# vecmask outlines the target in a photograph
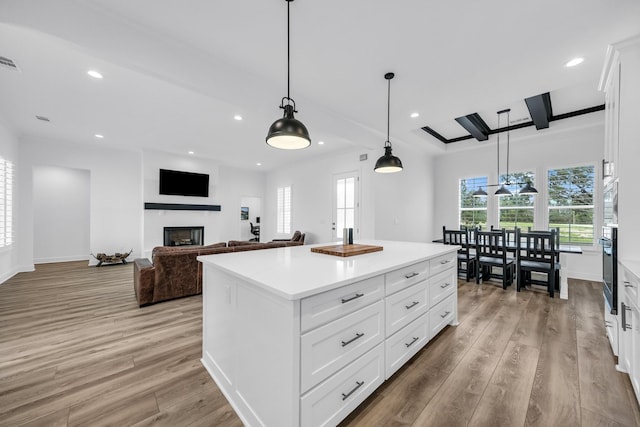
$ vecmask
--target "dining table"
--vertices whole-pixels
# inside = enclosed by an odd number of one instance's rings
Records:
[[[568,278],[566,272],[570,271],[569,267],[573,258],[569,255],[578,255],[583,253],[582,246],[561,244],[557,248],[559,255],[559,261],[561,266],[560,270],[559,295],[560,299],[568,300]],[[506,246],[507,250],[515,253],[516,249],[516,246],[514,242],[508,242]],[[444,243],[444,239],[441,238],[432,240],[433,243]]]

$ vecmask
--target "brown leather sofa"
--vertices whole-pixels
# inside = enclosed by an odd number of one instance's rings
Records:
[[[243,251],[302,245],[304,241],[283,241],[263,243],[239,241],[223,242],[205,246],[195,246],[173,247],[165,246],[155,247],[152,252],[152,261],[146,258],[134,259],[134,288],[137,300],[140,307],[163,301],[199,294],[202,292],[202,265],[197,260],[197,256]]]

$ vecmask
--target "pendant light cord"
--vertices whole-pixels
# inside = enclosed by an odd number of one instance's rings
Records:
[[[508,186],[510,183],[509,168],[510,148],[510,134],[509,130],[510,120],[510,111],[507,111],[507,154],[506,181]]]
[[[389,134],[390,136],[390,79],[388,79],[388,105],[387,124],[387,139],[386,143],[388,143],[390,147],[391,145],[389,138],[390,139]]]
[[[500,184],[500,162],[499,143],[499,139],[500,131],[499,133],[500,125],[500,113],[498,113],[498,123],[497,142],[497,181],[499,186]]]
[[[290,105],[290,47],[290,16],[289,18],[290,12],[290,4],[292,0],[287,0],[287,98]]]

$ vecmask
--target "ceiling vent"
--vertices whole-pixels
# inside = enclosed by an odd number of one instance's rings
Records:
[[[50,122],[50,119],[44,116],[36,115],[35,117],[39,120],[47,122]]]

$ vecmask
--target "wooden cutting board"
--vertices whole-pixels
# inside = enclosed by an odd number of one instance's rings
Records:
[[[313,252],[337,256],[346,257],[381,251],[384,250],[382,246],[365,245],[359,244],[344,245],[340,244],[341,245],[337,245],[318,247],[312,247],[311,250]]]

